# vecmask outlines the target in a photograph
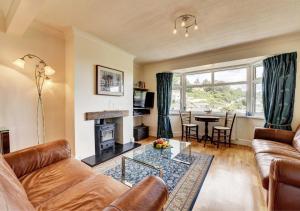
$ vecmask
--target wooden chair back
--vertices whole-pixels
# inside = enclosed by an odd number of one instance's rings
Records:
[[[235,113],[231,115],[230,116],[229,112],[226,112],[224,126],[226,127],[230,127],[232,130],[236,117],[236,113]]]
[[[190,124],[191,122],[191,111],[186,111],[184,112],[180,111],[181,125],[186,124]]]
[[[228,111],[227,113],[226,111],[225,123],[225,127],[229,127],[230,129],[229,137],[231,140],[232,131],[233,127],[236,117],[236,113],[232,114],[234,115],[229,115]]]

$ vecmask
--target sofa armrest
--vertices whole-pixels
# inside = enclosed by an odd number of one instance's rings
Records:
[[[154,176],[149,176],[141,181],[135,186],[126,192],[108,206],[102,211],[141,211],[139,210],[148,211],[154,211],[163,210],[163,207],[167,200],[168,196],[168,191],[166,186],[162,179],[158,177]]]
[[[272,161],[270,168],[269,183],[268,206],[268,210],[300,210],[300,161],[285,160],[281,159],[276,159]]]
[[[7,162],[11,167],[15,173],[18,178],[19,178],[27,174],[61,160],[66,159],[71,157],[71,150],[69,145],[67,141],[63,140],[58,140],[60,141],[55,141],[44,144],[42,144],[17,151],[4,155],[4,157]]]
[[[254,139],[260,139],[269,140],[273,141],[278,142],[289,144],[291,145],[294,137],[295,136],[295,132],[291,131],[277,129],[265,128],[255,128],[254,137]]]

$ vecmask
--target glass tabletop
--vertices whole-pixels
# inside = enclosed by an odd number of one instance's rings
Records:
[[[176,157],[180,154],[186,152],[190,154],[190,147],[191,143],[187,142],[184,142],[171,139],[166,140],[168,141],[170,145],[171,146],[166,149],[157,149],[153,147],[153,143],[147,144],[133,150],[125,154],[124,157],[136,161],[146,164],[150,165],[156,168],[160,168],[162,163],[165,159],[176,160],[181,160]]]

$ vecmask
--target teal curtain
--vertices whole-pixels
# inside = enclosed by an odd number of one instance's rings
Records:
[[[275,56],[268,58],[263,61],[264,70],[263,77],[263,101],[265,120],[265,127],[279,129],[292,130],[291,124],[293,117],[294,104],[296,81],[296,76],[297,54],[296,52],[292,53],[288,53]]]
[[[157,102],[158,116],[158,120],[157,137],[160,138],[172,138],[173,134],[169,117],[169,112],[171,104],[172,86],[173,73],[158,73],[157,75],[156,73],[157,85]]]

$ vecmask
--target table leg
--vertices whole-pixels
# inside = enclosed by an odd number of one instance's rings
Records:
[[[205,122],[205,135],[207,139],[208,137],[208,122]]]
[[[190,164],[192,162],[191,151],[191,143],[188,148],[189,148],[189,156]]]
[[[162,178],[163,178],[163,173],[162,168],[159,168],[159,177]]]
[[[205,135],[202,136],[202,140],[206,141],[210,140],[210,138],[208,134],[208,123],[209,122],[205,121]]]

